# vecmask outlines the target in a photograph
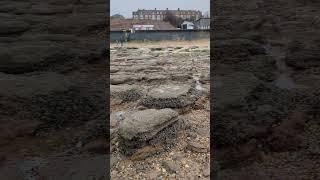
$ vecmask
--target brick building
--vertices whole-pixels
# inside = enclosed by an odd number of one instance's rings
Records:
[[[183,19],[184,20],[192,18],[196,20],[197,19],[198,19],[203,16],[202,15],[201,11],[191,10],[180,10],[178,7],[178,10],[169,10],[168,8],[165,10],[156,10],[158,9],[150,10],[138,9],[138,10],[132,13],[133,17],[133,19],[146,20],[144,19],[151,20],[163,20],[166,16],[168,12],[172,13],[174,15]]]

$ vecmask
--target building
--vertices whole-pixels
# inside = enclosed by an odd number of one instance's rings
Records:
[[[194,29],[194,23],[188,21],[184,21],[181,25],[181,28],[185,30],[188,29]]]
[[[134,26],[133,24],[133,29],[136,30],[154,30],[154,25],[141,25],[135,24]]]
[[[156,10],[158,9],[150,10],[138,9],[138,10],[132,13],[133,17],[133,19],[146,20],[144,19],[153,20],[164,20],[168,13],[169,12],[174,15],[183,19],[184,20],[193,18],[194,19],[198,19],[202,17],[202,15],[201,11],[191,10],[180,10],[178,7],[178,10],[169,10],[168,8],[165,10]]]
[[[194,22],[195,28],[198,29],[210,29],[210,18],[200,18]]]
[[[124,19],[111,19],[110,22],[110,30],[113,31],[120,31],[124,29],[129,30],[127,29],[142,30],[175,30],[176,28],[168,22],[163,21],[151,20],[142,20]]]

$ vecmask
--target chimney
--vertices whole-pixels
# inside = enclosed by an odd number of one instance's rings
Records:
[[[180,11],[180,8],[178,8],[178,11]]]
[[[156,7],[155,10],[157,10]]]
[[[168,8],[165,9],[168,10]]]

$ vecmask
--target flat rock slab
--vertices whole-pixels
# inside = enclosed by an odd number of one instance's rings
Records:
[[[114,85],[123,84],[127,82],[132,80],[131,76],[125,75],[112,75],[110,78],[110,84]]]
[[[155,108],[177,108],[186,106],[192,104],[197,98],[196,94],[196,90],[190,85],[163,85],[156,88],[150,90],[147,95],[146,98],[144,98],[142,102],[144,106]]]
[[[167,86],[160,86],[159,88],[155,88],[151,90],[148,94],[150,97],[155,98],[159,98],[163,99],[168,98],[177,98],[179,97],[187,94],[191,87],[190,85],[183,85],[179,86],[173,85],[169,85]]]
[[[145,141],[149,140],[154,137],[157,133],[171,124],[177,120],[178,112],[175,111],[171,109],[163,109],[159,110],[153,109],[146,109],[148,110],[139,111],[131,113],[125,116],[125,118],[120,124],[119,128],[119,132],[120,136],[124,138],[126,140],[134,140]]]
[[[113,98],[120,99],[124,101],[134,101],[139,99],[143,96],[143,92],[140,90],[138,86],[134,85],[129,85],[123,84],[125,85],[112,85],[110,86],[111,96]]]
[[[114,74],[116,75],[111,75],[110,78],[110,84],[114,85],[125,84],[131,84],[135,82],[136,81],[140,81],[145,78],[143,75],[139,74],[140,75],[134,74],[135,75],[121,74]]]

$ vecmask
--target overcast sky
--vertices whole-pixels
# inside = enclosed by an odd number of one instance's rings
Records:
[[[111,9],[110,7],[111,11],[110,14],[112,15],[116,14],[120,14],[126,17],[127,18],[131,18],[132,16],[132,11],[136,11],[138,8],[143,9],[165,9],[167,8],[172,9],[176,9],[181,8],[179,9],[195,10],[199,10],[203,13],[210,11],[210,1],[208,0],[112,0],[110,1]]]

